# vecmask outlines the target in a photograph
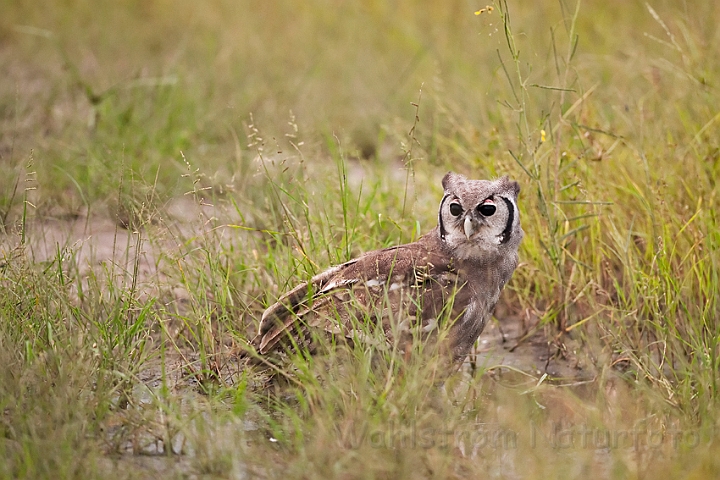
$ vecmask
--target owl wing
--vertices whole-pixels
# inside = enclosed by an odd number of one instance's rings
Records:
[[[460,281],[450,258],[426,236],[414,243],[366,253],[356,259],[329,269],[317,275],[286,293],[263,313],[258,334],[253,341],[258,352],[264,354],[272,350],[287,332],[300,325],[320,328],[332,333],[350,337],[358,333],[352,331],[352,320],[374,318],[382,321],[382,327],[387,337],[391,339],[394,329],[391,320],[407,327],[410,322],[425,329],[433,329],[451,291]]]
[[[343,264],[332,267],[313,277],[307,282],[302,283],[283,295],[272,305],[266,309],[262,315],[257,336],[252,341],[259,353],[264,354],[270,351],[281,338],[282,334],[298,319],[299,312],[319,296],[332,289],[342,287],[343,272],[358,260],[352,260]],[[348,285],[360,280],[348,278],[344,285]]]

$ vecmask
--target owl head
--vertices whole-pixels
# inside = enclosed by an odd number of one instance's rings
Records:
[[[438,227],[441,241],[447,246],[454,257],[463,260],[490,261],[497,256],[502,258],[516,253],[524,233],[520,225],[517,201],[520,185],[506,177],[491,181],[485,180],[470,180],[459,174],[449,172],[444,176],[442,183],[444,194],[439,210]]]

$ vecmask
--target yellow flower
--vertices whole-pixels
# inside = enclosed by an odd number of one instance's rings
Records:
[[[543,129],[542,128],[540,132],[541,134],[541,143],[544,143],[546,140],[546,131]]]
[[[480,14],[487,12],[489,15],[494,9],[494,7],[489,5],[473,13],[476,15],[482,15]]]

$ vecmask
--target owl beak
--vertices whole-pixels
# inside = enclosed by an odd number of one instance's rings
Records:
[[[474,227],[474,223],[472,219],[469,215],[465,217],[464,224],[464,232],[468,240],[473,234],[475,229]]]

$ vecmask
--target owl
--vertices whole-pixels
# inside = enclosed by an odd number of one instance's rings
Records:
[[[325,332],[353,341],[372,341],[378,337],[386,344],[408,350],[410,342],[436,340],[444,322],[448,322],[440,346],[454,364],[462,363],[490,318],[504,286],[510,279],[518,263],[518,248],[523,236],[517,204],[520,184],[505,177],[495,180],[470,180],[459,174],[448,172],[441,181],[445,193],[440,201],[437,226],[414,242],[369,252],[340,265],[331,267],[286,293],[264,311],[257,336],[251,341],[257,353],[263,355],[274,350],[304,343],[309,332]]]

